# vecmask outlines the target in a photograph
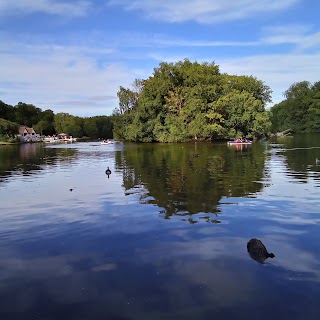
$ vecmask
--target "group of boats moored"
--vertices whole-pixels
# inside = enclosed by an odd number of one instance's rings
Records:
[[[46,143],[51,143],[68,142],[73,142],[77,141],[77,138],[63,134],[57,134],[59,135],[48,136],[44,136],[42,139],[43,142]]]

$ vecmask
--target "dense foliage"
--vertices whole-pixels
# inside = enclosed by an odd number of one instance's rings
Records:
[[[19,125],[23,125],[34,128],[36,132],[42,135],[50,135],[62,133],[76,137],[81,137],[86,136],[90,138],[112,138],[113,134],[113,122],[111,116],[99,116],[84,118],[73,116],[67,113],[60,113],[56,114],[50,109],[43,111],[31,104],[27,104],[20,102],[16,106],[12,106],[0,101],[0,135],[4,136],[13,135],[17,133]]]
[[[213,63],[193,63],[187,60],[174,63],[160,63],[159,67],[154,69],[153,75],[146,80],[136,80],[132,90],[121,87],[118,93],[119,101],[119,109],[115,110],[115,124],[114,135],[119,139],[134,141],[150,142],[154,141],[163,142],[180,142],[192,140],[206,140],[232,138],[240,136],[245,136],[250,138],[263,136],[269,129],[271,125],[268,113],[265,109],[265,104],[270,101],[271,89],[261,81],[251,76],[234,76],[220,73],[218,66]]]
[[[15,138],[18,131],[19,126],[17,123],[7,120],[0,118],[0,141],[8,141],[13,142],[16,140]]]
[[[284,94],[286,99],[271,108],[272,115],[271,118],[273,131],[284,131],[290,129],[294,132],[298,133],[309,132],[320,132],[320,81],[313,84],[307,81],[293,83],[288,90]]]

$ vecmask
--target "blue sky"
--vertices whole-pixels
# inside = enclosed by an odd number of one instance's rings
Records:
[[[294,82],[306,80],[311,82],[320,81],[320,1],[313,0],[152,0],[0,0],[0,100],[15,106],[20,101],[33,104],[43,110],[50,109],[56,113],[65,112],[80,116],[110,115],[113,109],[118,106],[117,93],[120,85],[130,88],[135,78],[148,78],[161,61],[174,62],[187,58],[192,61],[205,62],[216,62],[222,73],[257,76],[273,89],[273,104],[283,100],[283,92]]]

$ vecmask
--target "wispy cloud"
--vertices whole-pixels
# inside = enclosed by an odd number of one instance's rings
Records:
[[[195,21],[199,23],[214,23],[226,21],[235,20],[253,17],[270,12],[275,12],[287,9],[297,3],[300,0],[269,0],[267,3],[259,0],[231,0],[227,1],[215,0],[178,0],[174,1],[170,0],[111,0],[108,5],[114,5],[121,6],[126,10],[135,10],[142,11],[149,18],[169,22],[174,22]]]
[[[306,35],[312,31],[312,27],[308,25],[295,25],[289,24],[287,25],[281,25],[264,27],[262,30],[262,37],[261,42],[265,44],[273,45],[282,44],[294,44],[298,45],[305,40]]]
[[[223,59],[216,59],[217,64],[219,64],[221,72],[226,72],[230,74],[247,75],[253,75],[262,80],[273,89],[273,100],[276,102],[283,100],[283,92],[288,89],[293,82],[306,81],[314,82],[319,81],[320,65],[317,61],[320,61],[320,53],[314,54],[293,54],[275,54],[250,56],[241,58]]]
[[[122,32],[115,37],[111,35],[108,39],[108,43],[112,43],[113,47],[130,48],[156,48],[154,47],[162,48],[185,47],[240,47],[260,45],[258,41],[243,41],[231,40],[227,41],[223,40],[215,40],[214,36],[210,39],[202,38],[200,34],[199,39],[178,38],[178,37],[160,33],[136,32]],[[129,54],[128,52],[125,54]]]
[[[117,100],[117,96],[115,95],[113,96],[103,96],[87,97],[86,99],[82,100],[74,100],[56,101],[52,101],[51,104],[58,106],[66,106],[64,105],[73,106],[89,106],[87,105],[97,106],[106,101],[115,100]]]
[[[110,114],[113,108],[118,106],[116,94],[120,85],[129,86],[135,78],[142,77],[140,70],[133,68],[128,73],[128,67],[124,64],[108,59],[109,49],[96,47],[92,50],[88,47],[79,48],[71,46],[30,44],[26,45],[22,43],[7,42],[5,46],[0,46],[0,70],[1,78],[6,80],[0,82],[2,100],[10,104],[15,104],[19,101],[32,103],[44,109],[49,108],[54,110],[53,106],[61,106],[56,110],[63,111],[63,106],[68,107],[77,106],[83,109],[83,113],[92,114],[97,114],[97,108],[103,105],[105,109],[104,114]],[[18,101],[12,101],[14,96]],[[106,53],[101,55],[101,51]]]
[[[84,0],[74,1],[66,1],[44,0],[20,0],[16,1],[8,0],[0,0],[0,16],[9,15],[26,15],[34,13],[43,13],[53,15],[78,16],[84,16],[87,12],[91,5],[89,1]]]
[[[164,39],[159,38],[157,39],[153,39],[154,46],[155,45],[166,47],[220,47],[228,47],[249,46],[254,46],[258,44],[257,42],[253,41],[250,42],[246,41],[240,42],[242,41],[217,41],[211,40],[213,41],[207,40],[186,40],[176,39],[178,40],[170,39]]]
[[[303,41],[300,42],[297,48],[297,49],[302,51],[308,49],[312,49],[319,48],[320,46],[320,32],[318,32],[313,34],[306,36],[308,37],[304,37]]]
[[[320,42],[320,32],[314,32],[312,26],[304,25],[288,25],[284,25],[268,27],[263,28],[259,37],[251,41],[214,40],[214,35],[211,40],[209,39],[201,39],[201,35],[198,39],[177,38],[161,34],[150,34],[146,33],[142,34],[134,33],[124,33],[117,39],[113,39],[112,41],[115,46],[124,48],[125,47],[129,48],[133,47],[140,48],[158,48],[201,47],[254,47],[271,46],[275,47],[279,45],[293,45],[293,49],[303,50],[313,48],[318,46]]]

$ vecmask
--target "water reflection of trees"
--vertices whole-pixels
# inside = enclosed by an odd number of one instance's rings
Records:
[[[14,174],[30,175],[39,172],[48,166],[55,165],[62,162],[70,161],[76,157],[76,150],[66,148],[62,149],[54,148],[45,148],[41,143],[32,143],[29,144],[1,146],[0,151],[0,183],[5,180],[5,178]]]
[[[307,183],[309,178],[312,178],[319,183],[320,181],[320,166],[316,166],[315,159],[320,157],[320,149],[319,144],[320,134],[299,134],[292,137],[279,139],[276,141],[283,147],[283,151],[279,152],[285,157],[285,162],[287,169],[287,175],[291,178],[300,182],[301,183]]]
[[[262,189],[265,174],[264,167],[265,155],[263,146],[258,144],[249,148],[238,150],[234,148],[229,148],[224,144],[201,143],[191,144],[171,144],[167,145],[157,144],[127,144],[122,153],[116,155],[116,165],[123,171],[123,186],[128,194],[136,191],[140,196],[140,203],[152,203],[164,209],[160,212],[166,218],[175,215],[182,216],[191,223],[196,222],[189,216],[200,212],[219,214],[219,203],[222,197],[241,197],[254,194]],[[211,215],[202,218],[215,223],[220,222]]]

